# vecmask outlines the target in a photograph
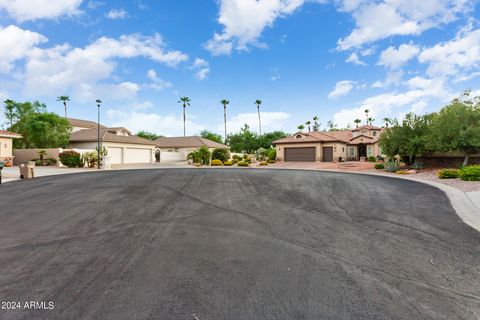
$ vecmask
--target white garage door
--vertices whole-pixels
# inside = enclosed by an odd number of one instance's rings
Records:
[[[108,150],[108,157],[110,157],[110,160],[111,164],[122,164],[123,153],[123,149],[118,147],[109,147]]]
[[[127,148],[126,151],[125,158],[125,163],[151,163],[151,156],[152,152],[151,149],[135,148]]]
[[[184,161],[186,160],[186,156],[184,152],[172,152],[164,151],[160,153],[160,162],[175,162]]]

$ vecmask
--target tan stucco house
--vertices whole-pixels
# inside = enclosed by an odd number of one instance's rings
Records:
[[[100,125],[100,140],[101,148],[105,148],[111,164],[153,163],[155,160],[155,142],[137,136],[133,134],[127,129],[123,127],[114,127],[110,128]],[[72,132],[69,144],[69,148],[76,149],[88,149],[93,150],[97,147],[98,135],[98,126],[96,122],[70,118],[67,119],[72,127]]]
[[[369,157],[374,157],[381,156],[381,151],[379,145],[379,138],[383,129],[370,125],[366,125],[350,130],[307,132],[300,132],[288,137],[274,141],[273,143],[277,151],[277,160],[282,161],[303,161],[307,162],[320,161],[324,162],[341,161],[356,161],[365,160]]]
[[[202,147],[207,147],[211,151],[216,148],[224,148],[229,149],[230,147],[226,145],[204,138],[197,136],[189,136],[185,137],[162,137],[156,140],[155,139],[156,149],[156,157],[157,161],[163,162],[174,161],[185,161],[189,152],[197,150]]]
[[[6,166],[10,166],[13,165],[13,139],[18,139],[23,137],[19,134],[8,131],[2,130],[0,130],[0,161],[5,163]]]

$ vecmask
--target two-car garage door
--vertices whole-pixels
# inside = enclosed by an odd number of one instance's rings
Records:
[[[119,147],[108,147],[108,155],[112,164],[118,164],[141,163],[152,163],[152,153],[151,149],[143,148],[125,148],[125,153],[123,153],[123,148]],[[123,157],[125,154],[125,160]]]
[[[314,162],[315,160],[315,152],[316,148],[314,147],[300,147],[298,148],[285,148],[285,161],[298,162]]]

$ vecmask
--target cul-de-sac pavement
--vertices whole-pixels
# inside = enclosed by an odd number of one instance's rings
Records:
[[[287,170],[211,169],[172,169],[166,170],[109,171],[47,177],[4,184],[0,196],[0,293],[11,300],[30,300],[54,302],[53,310],[2,310],[1,319],[360,319],[480,319],[480,233],[461,221],[442,191],[419,182],[383,177],[341,173]]]

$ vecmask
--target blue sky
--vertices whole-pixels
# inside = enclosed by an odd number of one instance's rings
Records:
[[[237,131],[245,122],[257,131],[255,99],[263,99],[262,112],[263,131],[282,130],[293,132],[302,123],[316,115],[320,117],[323,126],[330,120],[344,128],[356,118],[364,119],[363,109],[369,109],[378,126],[384,117],[401,117],[408,112],[424,113],[437,110],[465,89],[470,88],[480,95],[480,7],[477,0],[425,0],[421,1],[395,0],[202,0],[169,1],[163,0],[126,0],[122,1],[92,0],[0,0],[0,99],[29,100],[37,99],[46,103],[49,110],[63,115],[63,107],[55,98],[60,95],[70,95],[69,116],[92,120],[96,118],[95,99],[102,98],[102,122],[114,126],[125,126],[135,132],[142,129],[169,136],[182,135],[181,107],[177,102],[181,95],[193,99],[188,111],[187,134],[194,134],[205,128],[221,133],[223,129],[223,110],[219,99],[229,99],[228,131]]]

